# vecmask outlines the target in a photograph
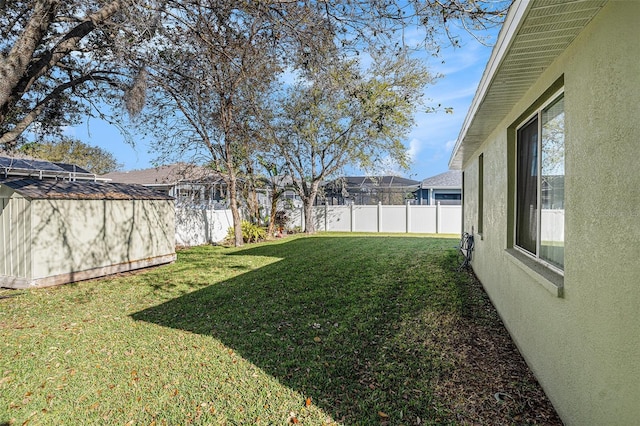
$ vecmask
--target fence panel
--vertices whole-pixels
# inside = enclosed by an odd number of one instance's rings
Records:
[[[233,226],[233,221],[230,209],[220,210],[180,207],[176,209],[175,225],[176,229],[176,245],[193,246],[211,243],[216,243],[225,239],[229,228]]]
[[[378,206],[353,205],[353,221],[352,228],[353,232],[378,232]]]
[[[287,210],[288,220],[286,225],[287,229],[294,229],[298,227],[303,231],[305,227],[303,209],[301,208],[295,208],[290,210]]]
[[[315,231],[326,231],[325,223],[326,211],[325,206],[313,206],[313,220],[315,227]]]
[[[414,233],[437,233],[437,206],[410,206],[410,214],[409,212],[410,221],[409,232]]]
[[[461,206],[454,206],[448,205],[446,206],[438,206],[439,210],[438,217],[438,233],[453,234],[460,234],[461,232],[462,211]]]
[[[405,205],[392,205],[388,206],[380,206],[380,232],[387,232],[391,233],[398,232],[407,233],[407,211],[408,207]]]
[[[326,217],[327,221],[327,230],[338,232],[347,232],[351,231],[351,206],[327,206],[327,213]]]

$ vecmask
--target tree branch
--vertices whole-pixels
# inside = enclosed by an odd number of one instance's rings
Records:
[[[38,102],[32,110],[27,114],[10,130],[0,136],[0,145],[4,145],[9,150],[15,147],[18,136],[24,132],[28,126],[32,124],[43,111],[50,102],[58,97],[66,90],[82,84],[87,81],[103,81],[110,82],[110,78],[91,73],[62,84],[53,89],[45,98]]]

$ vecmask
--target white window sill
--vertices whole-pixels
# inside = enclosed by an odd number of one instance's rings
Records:
[[[562,298],[564,294],[564,277],[556,272],[538,262],[521,252],[513,248],[505,249],[506,254],[506,258],[519,267],[540,285],[556,297]]]

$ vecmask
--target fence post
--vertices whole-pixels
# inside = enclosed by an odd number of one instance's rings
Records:
[[[382,209],[382,204],[379,200],[377,210],[377,231],[378,233],[381,232],[381,227],[382,217],[381,213]]]
[[[411,226],[410,203],[408,200],[406,203],[406,233],[410,233]]]
[[[436,233],[439,234],[441,230],[441,219],[440,221],[441,215],[441,205],[440,201],[437,202],[436,211]]]
[[[304,207],[301,207],[299,208],[300,212],[300,217],[301,231],[304,231],[305,229],[305,220],[306,218],[304,216]],[[312,218],[309,219],[313,220]]]
[[[354,205],[352,202],[350,205],[350,232],[354,232],[355,226],[355,220]]]
[[[324,230],[325,232],[329,231],[328,226],[328,205],[325,200],[324,209]]]

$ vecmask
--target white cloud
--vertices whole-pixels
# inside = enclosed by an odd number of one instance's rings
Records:
[[[451,139],[446,142],[444,146],[447,151],[451,151],[454,147],[456,143],[457,139]]]
[[[422,147],[421,148],[421,143],[417,138],[416,140],[415,138],[410,140],[409,144],[409,148],[407,150],[407,154],[409,158],[409,160],[413,162],[417,157]]]

